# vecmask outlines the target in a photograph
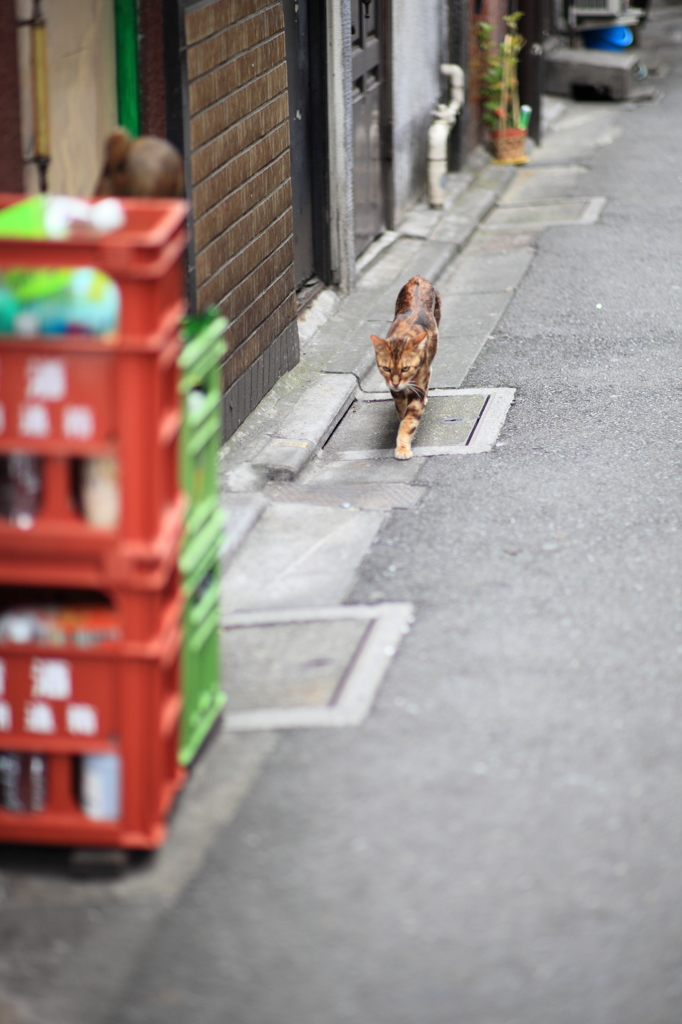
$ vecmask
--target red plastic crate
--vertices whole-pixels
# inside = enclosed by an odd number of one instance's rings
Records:
[[[185,201],[124,199],[129,222],[123,230],[98,238],[79,238],[61,242],[0,240],[0,267],[96,266],[113,277],[122,292],[120,330],[105,338],[74,334],[19,339],[0,335],[0,455],[21,450],[42,458],[43,497],[35,519],[18,525],[0,518],[0,584],[19,587],[89,589],[107,597],[120,623],[123,641],[91,648],[0,645],[0,672],[5,691],[0,697],[11,709],[11,725],[0,733],[0,751],[42,754],[48,759],[48,803],[42,812],[13,813],[0,808],[0,842],[152,848],[163,842],[167,814],[185,775],[177,763],[178,730],[181,702],[178,679],[181,604],[177,568],[185,501],[178,488],[176,448],[181,416],[177,388],[178,325],[184,312]],[[122,518],[116,530],[94,529],[78,511],[73,492],[74,460],[103,455],[118,459]],[[122,758],[124,810],[116,823],[88,820],[79,805],[76,792],[78,758],[95,752],[115,752]],[[67,663],[69,682],[62,695],[42,697],[33,693],[39,659]],[[91,710],[81,713],[97,726],[87,737],[74,731],[68,709],[72,703]],[[42,701],[51,709],[32,717],[31,702]],[[36,734],[34,727],[42,714],[51,731]],[[0,194],[0,208],[23,197]],[[7,725],[9,712],[3,711],[0,721]]]
[[[128,221],[124,228],[100,237],[77,237],[63,241],[0,239],[0,268],[39,267],[94,266],[109,274],[121,288],[122,307],[120,331],[115,343],[120,347],[134,346],[149,333],[156,330],[162,318],[184,293],[184,275],[183,256],[187,241],[185,221],[189,205],[184,199],[168,199],[122,198]],[[0,193],[0,209],[26,197],[18,194]]]
[[[177,498],[177,443],[181,417],[177,388],[176,358],[179,348],[177,325],[180,308],[176,303],[161,330],[151,337],[143,351],[109,349],[91,341],[68,341],[60,344],[0,339],[0,454],[23,451],[45,458],[44,498],[38,519],[56,526],[70,522],[72,531],[81,523],[84,538],[88,536],[88,525],[76,513],[70,491],[70,460],[110,454],[119,460],[122,513],[119,535],[131,539],[150,539],[157,533],[162,515]]]
[[[153,640],[143,644],[126,641],[89,648],[0,645],[0,672],[5,732],[0,732],[1,752],[38,753],[47,758],[47,802],[44,811],[13,812],[0,808],[0,842],[31,843],[54,845],[120,847],[145,849],[157,847],[164,839],[168,812],[186,774],[177,764],[177,741],[181,702],[178,685],[178,660],[180,644],[179,605],[177,599],[169,605],[162,629]],[[85,816],[77,794],[78,758],[87,753],[118,753],[122,761],[122,813],[119,821],[94,821]]]

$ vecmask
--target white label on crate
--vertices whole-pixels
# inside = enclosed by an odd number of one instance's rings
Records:
[[[64,360],[57,358],[32,358],[27,360],[25,369],[26,379],[25,398],[51,402],[62,401],[66,396],[68,387],[67,380],[67,368]]]
[[[34,658],[31,663],[29,674],[33,684],[31,691],[32,697],[54,700],[69,700],[72,695],[72,679],[71,666],[68,661],[60,659]]]
[[[0,700],[0,732],[11,732],[13,725],[12,706],[7,700]]]
[[[70,405],[64,407],[62,411],[62,432],[64,437],[79,440],[89,440],[95,435],[95,417],[94,410],[88,405]]]
[[[56,732],[56,723],[53,708],[47,703],[40,701],[26,701],[24,708],[24,728],[27,732],[43,734],[51,734]]]
[[[4,402],[0,402],[0,434],[5,433],[7,420],[6,413],[6,408]]]
[[[0,698],[6,695],[7,667],[6,661],[4,659],[0,659]]]
[[[41,438],[48,437],[51,433],[51,422],[49,410],[45,405],[35,403],[31,404],[26,403],[19,406],[19,434],[24,437],[32,437]]]
[[[69,733],[73,735],[86,736],[94,736],[98,734],[99,730],[99,721],[97,708],[92,705],[84,703],[71,703],[66,706],[66,728]]]

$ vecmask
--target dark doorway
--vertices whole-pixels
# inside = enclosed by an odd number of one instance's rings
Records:
[[[353,103],[353,129],[355,236],[356,257],[360,255],[385,227],[385,209],[382,167],[382,111],[384,71],[382,59],[383,7],[381,0],[351,0],[352,87]]]
[[[324,5],[316,0],[283,0],[288,86],[293,219],[294,225],[295,275],[297,288],[314,276],[328,284],[330,279],[327,219],[327,134]]]

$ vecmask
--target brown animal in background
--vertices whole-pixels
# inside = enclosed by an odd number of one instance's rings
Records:
[[[105,144],[105,160],[103,169],[95,191],[96,196],[111,196],[178,197],[184,196],[184,182],[182,157],[178,150],[167,140],[153,136],[131,137],[125,129],[119,127],[109,135]]]
[[[441,305],[440,295],[429,281],[416,275],[399,292],[395,309],[395,317],[385,340],[371,334],[378,367],[391,392],[400,421],[394,454],[396,459],[405,460],[412,457],[411,443],[426,404],[432,362],[437,350]]]

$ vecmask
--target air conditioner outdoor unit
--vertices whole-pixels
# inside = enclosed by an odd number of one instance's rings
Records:
[[[626,10],[628,6],[628,0],[576,0],[571,5],[573,15],[581,18],[590,17],[596,17],[600,18],[609,17],[620,17]]]

